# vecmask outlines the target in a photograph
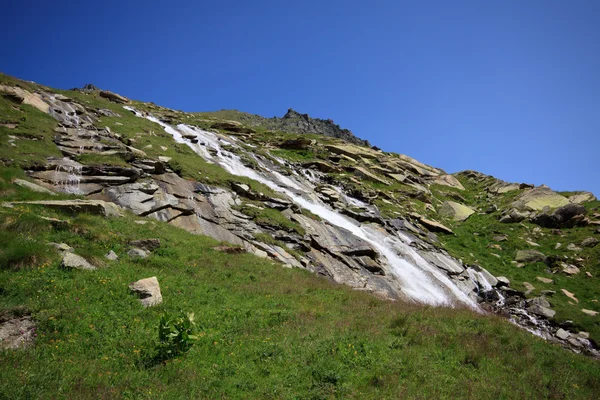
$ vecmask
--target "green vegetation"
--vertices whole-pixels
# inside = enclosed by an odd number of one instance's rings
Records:
[[[157,354],[154,360],[164,362],[187,353],[199,339],[196,333],[196,326],[194,313],[182,313],[178,316],[171,316],[165,313],[161,318],[158,327],[159,344],[156,346]]]
[[[500,398],[593,398],[600,388],[600,372],[596,362],[552,346],[498,318],[475,314],[467,310],[436,308],[389,302],[323,280],[305,271],[286,269],[248,254],[230,254],[214,250],[215,240],[193,235],[164,223],[133,224],[131,217],[107,219],[90,215],[66,216],[40,208],[19,207],[3,210],[11,220],[23,219],[26,223],[6,225],[3,229],[35,235],[37,243],[65,242],[94,262],[110,249],[122,256],[115,262],[104,261],[104,267],[96,271],[69,271],[58,268],[59,255],[52,249],[47,260],[30,260],[24,268],[0,270],[0,303],[2,310],[24,306],[38,323],[36,345],[26,350],[0,352],[0,397],[5,398],[258,398]],[[185,354],[157,365],[148,362],[156,345],[156,328],[164,313],[177,314],[179,309],[192,310],[198,318],[197,343]],[[165,301],[160,305],[145,309],[127,289],[130,281],[157,275]],[[125,255],[128,240],[158,237],[163,245],[146,259],[131,259]],[[36,215],[70,220],[66,228],[56,229]],[[494,382],[512,382],[505,386]]]
[[[594,310],[598,308],[600,297],[600,286],[594,283],[600,276],[600,246],[585,248],[577,252],[565,250],[566,246],[571,243],[578,245],[586,238],[594,235],[595,226],[556,230],[543,228],[526,221],[519,223],[500,223],[498,219],[500,212],[486,213],[475,213],[467,221],[458,222],[442,219],[445,224],[453,229],[456,235],[440,235],[440,239],[451,254],[462,259],[466,264],[476,263],[487,269],[496,276],[505,276],[511,279],[511,287],[526,292],[523,282],[531,283],[535,288],[528,297],[540,296],[541,290],[553,290],[557,293],[548,299],[557,312],[555,319],[559,321],[573,321],[575,328],[589,332],[592,338],[600,340],[600,323],[597,317],[592,317],[581,312],[581,308]],[[487,203],[483,189],[485,182],[474,183],[466,179],[460,179],[466,191],[456,191],[465,200],[464,204],[477,208],[485,209]],[[518,267],[514,261],[517,250],[537,250],[557,261],[546,264],[539,262]],[[560,262],[566,251],[572,262],[576,258],[581,258],[580,264],[584,265],[579,275],[569,276],[561,272]],[[514,191],[498,196],[495,202],[501,210],[507,208],[520,191]],[[565,289],[575,294],[580,303],[575,303],[559,290]],[[600,210],[600,201],[585,204],[589,210]],[[449,193],[456,192],[452,189],[433,187],[433,191],[439,195],[440,190]],[[542,283],[537,277],[552,279],[553,283]],[[506,236],[506,240],[498,242],[493,237]],[[540,246],[528,244],[528,240]],[[557,249],[556,243],[561,243],[561,247]],[[587,271],[592,277],[585,276]]]
[[[280,211],[270,208],[259,206],[260,202],[247,202],[241,206],[234,206],[233,208],[249,216],[256,224],[269,227],[275,229],[279,229],[290,232],[294,232],[302,236],[305,234],[305,230],[297,223],[292,221],[281,213]]]

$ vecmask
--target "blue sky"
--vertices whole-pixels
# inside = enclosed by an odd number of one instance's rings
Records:
[[[316,117],[329,118],[385,150],[404,153],[452,173],[471,168],[506,180],[548,185],[557,190],[589,190],[600,196],[600,0],[408,1],[223,1],[181,1],[168,4],[156,1],[111,1],[9,2],[2,7],[0,71],[54,87],[71,88],[91,83],[127,96],[186,111],[237,109],[266,116],[282,116],[289,107]]]

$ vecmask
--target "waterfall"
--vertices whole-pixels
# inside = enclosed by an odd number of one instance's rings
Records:
[[[357,237],[368,243],[379,252],[400,282],[403,293],[415,301],[435,305],[453,306],[458,302],[477,309],[477,305],[448,278],[443,272],[420,256],[417,251],[408,245],[402,236],[394,237],[385,232],[381,232],[366,225],[360,225],[327,206],[314,196],[308,198],[314,187],[312,183],[298,177],[286,177],[275,171],[269,171],[262,161],[254,157],[264,171],[260,172],[245,166],[238,155],[225,150],[220,145],[224,144],[230,146],[235,145],[218,137],[213,133],[197,128],[181,124],[175,128],[150,115],[144,117],[162,126],[167,133],[171,134],[176,142],[185,144],[206,160],[218,164],[233,175],[247,177],[264,184],[275,191],[285,194],[297,205],[312,212],[333,225],[347,230]],[[184,139],[183,135],[188,136],[193,135],[198,139],[198,143],[192,143]],[[125,108],[142,117],[140,113],[129,107]],[[241,147],[236,145],[241,152],[246,151]],[[406,255],[412,262],[399,255]],[[354,204],[362,204],[354,199]]]
[[[74,162],[67,158],[65,158],[60,162],[56,163],[55,170],[58,176],[63,176],[63,172],[67,176],[63,178],[56,184],[61,187],[61,191],[65,193],[74,194],[83,194],[80,186],[82,175],[82,165]]]

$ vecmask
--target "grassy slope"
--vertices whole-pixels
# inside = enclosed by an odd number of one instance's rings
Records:
[[[535,288],[530,297],[539,296],[542,290],[553,290],[558,292],[548,300],[557,312],[556,319],[560,321],[572,320],[579,329],[588,331],[595,340],[600,341],[600,322],[598,318],[589,316],[581,312],[582,308],[600,311],[600,287],[597,282],[600,272],[600,245],[593,248],[585,248],[580,252],[566,251],[566,247],[570,242],[579,245],[583,239],[594,236],[595,226],[560,229],[560,234],[553,233],[551,229],[542,228],[528,222],[506,224],[498,221],[499,212],[488,214],[475,213],[466,221],[461,223],[444,220],[455,232],[456,236],[448,235],[439,237],[451,254],[461,258],[467,263],[478,263],[497,276],[503,275],[511,279],[511,286],[519,290],[526,291],[523,281],[531,283]],[[567,255],[572,258],[581,257],[586,267],[581,269],[581,273],[574,276],[568,276],[560,272],[560,268],[549,268],[545,263],[535,263],[519,268],[513,263],[517,250],[525,249],[539,250],[547,256],[558,256]],[[482,185],[460,178],[466,191],[460,193],[466,200],[465,204],[485,209],[485,200],[477,196],[483,193]],[[501,196],[495,203],[499,205],[501,210],[507,208],[520,191],[514,191]],[[575,294],[580,303],[575,303],[561,292],[563,288]],[[600,201],[587,203],[586,207],[591,210],[600,208]],[[507,241],[495,242],[492,237],[504,234],[508,237]],[[537,276],[552,279],[554,283],[543,283],[537,280]],[[451,189],[435,187],[434,191],[440,198],[440,191],[451,192]],[[499,244],[501,249],[488,248],[488,244]],[[527,239],[541,246],[527,245]],[[562,243],[561,248],[555,249],[556,243]],[[585,272],[591,273],[592,278],[587,277]]]
[[[301,270],[286,269],[247,254],[225,254],[212,249],[218,242],[157,222],[140,225],[132,223],[133,217],[109,219],[87,215],[65,216],[37,208],[2,209],[2,230],[41,247],[46,241],[65,242],[104,268],[94,272],[60,270],[58,255],[48,250],[33,262],[0,270],[0,308],[25,306],[39,323],[36,347],[21,351],[0,352],[0,398],[332,398],[591,398],[600,388],[600,371],[596,362],[552,346],[496,317],[487,317],[464,310],[421,307],[383,301],[326,281]],[[188,355],[163,365],[146,366],[157,339],[156,329],[161,312],[183,310],[196,312],[202,338]],[[157,275],[166,302],[156,308],[144,309],[126,288],[131,281]],[[146,260],[131,260],[125,255],[129,239],[159,237],[163,245]],[[68,228],[54,229],[39,214],[71,220]],[[112,249],[122,257],[116,262],[105,261],[102,256]]]

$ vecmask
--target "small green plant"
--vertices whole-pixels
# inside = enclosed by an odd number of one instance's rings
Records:
[[[196,325],[194,319],[194,313],[182,313],[178,316],[174,317],[164,313],[161,317],[158,328],[159,340],[157,347],[157,359],[161,361],[165,361],[181,355],[187,353],[199,338],[196,334]]]

